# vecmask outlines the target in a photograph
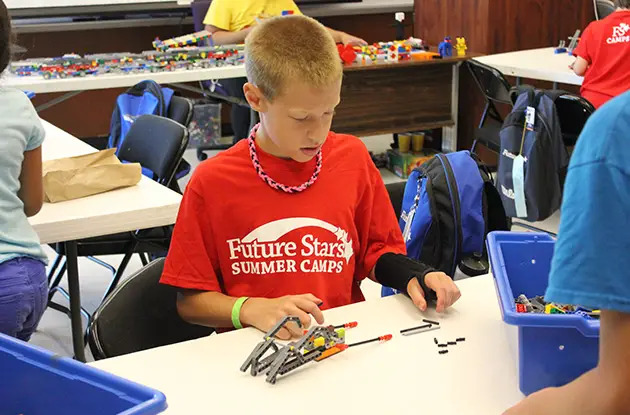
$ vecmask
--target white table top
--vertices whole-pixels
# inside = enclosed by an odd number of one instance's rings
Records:
[[[161,84],[190,82],[231,78],[246,76],[244,65],[227,66],[203,69],[195,69],[189,70],[181,69],[173,71],[151,73],[146,72],[131,74],[106,74],[94,76],[76,77],[61,79],[51,79],[47,80],[40,76],[21,77],[8,73],[0,79],[1,84],[23,90],[38,93],[64,92],[93,90],[126,87],[130,87],[144,80],[153,80]]]
[[[181,200],[181,195],[144,176],[140,182],[134,186],[79,199],[52,204],[46,202],[38,214],[30,219],[31,224],[38,234],[42,244],[73,240],[153,227],[174,224]],[[85,154],[96,151],[94,148],[47,122],[43,121],[46,132],[46,138],[42,147],[43,159],[48,160]]]
[[[345,331],[349,343],[392,333],[395,338],[384,344],[371,344],[357,347],[318,363],[312,363],[284,377],[279,377],[276,386],[266,383],[263,375],[256,378],[239,371],[240,366],[264,334],[254,329],[246,329],[96,362],[91,365],[159,390],[166,395],[169,408],[164,414],[181,415],[204,413],[274,414],[278,413],[311,414],[319,411],[352,414],[498,414],[524,397],[518,390],[516,329],[502,322],[492,277],[487,275],[458,282],[463,297],[447,314],[440,316],[433,310],[424,313],[424,317],[439,320],[442,324],[440,330],[406,337],[400,335],[398,330],[419,325],[423,316],[405,296],[397,296],[374,300],[326,311],[326,322],[333,325],[358,320],[359,327]],[[449,354],[439,355],[433,337],[443,341],[465,336],[465,342],[449,347]]]
[[[493,67],[501,71],[504,75],[517,77],[555,82],[574,85],[581,85],[584,79],[576,75],[569,69],[569,65],[576,59],[567,53],[561,54],[554,54],[554,48],[542,48],[477,57],[473,59]]]

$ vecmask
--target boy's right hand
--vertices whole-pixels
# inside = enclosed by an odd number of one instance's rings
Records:
[[[303,330],[309,327],[311,323],[311,314],[320,325],[324,323],[324,318],[322,312],[319,307],[322,303],[320,299],[311,294],[304,294],[302,295],[291,295],[273,299],[259,298],[250,298],[243,305],[241,309],[240,320],[243,325],[252,326],[266,332],[273,328],[279,320],[286,316],[295,316],[299,318],[303,326],[302,329],[293,323],[289,323],[277,333],[276,337],[283,340],[287,340],[303,336]]]

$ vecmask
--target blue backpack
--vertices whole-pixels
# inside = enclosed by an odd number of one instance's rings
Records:
[[[142,115],[156,115],[166,117],[168,113],[168,109],[174,92],[171,88],[163,88],[153,80],[145,80],[132,87],[118,97],[114,109],[110,126],[110,136],[108,142],[108,148],[116,147],[118,152],[131,126],[136,119]],[[144,175],[153,178],[153,172],[145,168],[142,169]]]
[[[456,269],[462,260],[468,257],[482,259],[485,255],[485,238],[490,231],[508,229],[508,222],[499,195],[485,166],[470,151],[460,151],[454,153],[437,155],[414,170],[407,181],[402,203],[401,216],[399,224],[405,240],[408,256],[447,274],[453,278]],[[392,288],[383,287],[382,296],[396,293]],[[487,264],[487,260],[479,262]]]

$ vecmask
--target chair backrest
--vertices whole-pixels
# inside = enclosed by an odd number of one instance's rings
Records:
[[[192,117],[193,113],[193,107],[192,103],[189,99],[179,96],[174,95],[171,99],[168,111],[167,117],[179,123],[184,126],[188,126]]]
[[[104,301],[94,313],[89,333],[89,346],[96,360],[103,359],[207,336],[213,333],[215,329],[193,325],[182,320],[177,311],[177,288],[158,283],[164,267],[164,258],[152,262],[121,283]]]
[[[168,118],[152,115],[142,115],[132,125],[119,151],[118,156],[122,161],[139,163],[144,167],[150,170],[157,176],[156,180],[167,187],[175,175],[178,166],[181,161],[188,142],[188,131],[184,126]]]
[[[204,30],[205,26],[203,22],[208,11],[211,1],[203,0],[205,1],[195,1],[191,4],[191,8],[194,26],[194,31],[199,31]]]
[[[567,146],[574,146],[588,119],[592,115],[595,110],[594,106],[587,100],[580,96],[572,94],[566,94],[559,97],[555,102],[561,128],[564,144]]]
[[[596,19],[600,20],[605,18],[611,14],[617,9],[613,1],[607,0],[594,0],[595,11]]]
[[[484,64],[473,59],[468,61],[467,63],[473,77],[479,88],[487,100],[512,105],[510,98],[510,90],[511,86],[500,71],[490,66]]]
[[[397,218],[400,218],[405,187],[406,187],[406,182],[397,182],[391,183],[386,185],[386,188],[395,212]]]

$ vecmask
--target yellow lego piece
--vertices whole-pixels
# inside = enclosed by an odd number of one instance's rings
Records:
[[[325,339],[322,337],[317,337],[313,342],[315,348],[317,348],[325,345]]]
[[[468,48],[466,44],[466,41],[464,37],[457,37],[456,39],[456,43],[455,48],[457,51],[458,56],[464,56],[466,55],[466,51]]]
[[[340,328],[336,330],[337,335],[341,338],[345,338],[345,328]]]

